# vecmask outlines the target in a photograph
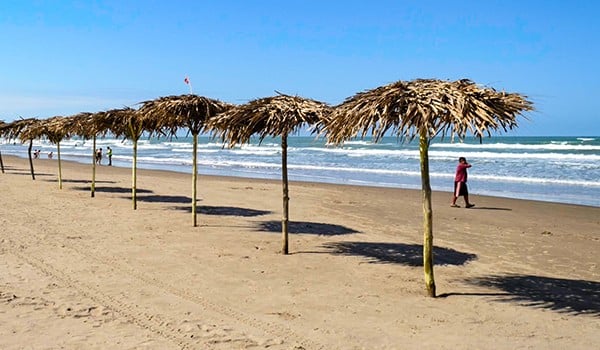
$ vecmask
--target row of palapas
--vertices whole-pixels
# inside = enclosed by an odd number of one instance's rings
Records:
[[[283,211],[282,228],[282,253],[288,254],[289,200],[287,174],[287,136],[308,125],[321,135],[325,135],[330,143],[340,144],[349,138],[371,136],[375,143],[388,132],[404,140],[419,139],[424,213],[424,256],[425,278],[428,295],[435,296],[435,285],[433,277],[433,244],[431,198],[428,151],[429,141],[437,135],[464,138],[468,133],[481,137],[495,130],[507,130],[517,126],[517,116],[533,109],[533,105],[524,95],[497,91],[493,88],[480,86],[467,79],[452,81],[428,79],[419,79],[411,81],[399,81],[354,95],[335,107],[310,99],[282,94],[254,100],[242,105],[236,106],[215,99],[194,95],[167,96],[141,103],[139,109],[125,108],[93,113],[82,113],[68,117],[56,117],[44,120],[31,118],[0,124],[0,136],[30,143],[29,151],[33,177],[33,166],[31,160],[31,140],[45,138],[57,145],[59,164],[59,185],[62,189],[60,158],[60,141],[74,135],[94,140],[93,152],[96,138],[110,133],[116,137],[124,137],[133,141],[132,186],[133,209],[136,209],[136,170],[137,142],[144,133],[167,135],[174,135],[179,129],[186,128],[193,137],[193,182],[192,205],[193,223],[196,227],[197,142],[199,133],[212,132],[231,146],[248,142],[253,135],[258,135],[261,141],[268,136],[280,137],[282,150]],[[92,160],[92,198],[95,186],[95,164]]]

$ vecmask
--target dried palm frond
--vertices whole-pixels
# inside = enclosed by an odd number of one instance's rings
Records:
[[[233,107],[233,105],[214,99],[196,95],[188,94],[187,95],[167,96],[148,101],[143,102],[138,112],[150,127],[155,131],[170,135],[175,135],[178,129],[183,127],[187,128],[190,133],[197,135],[203,131],[206,121],[212,117]]]
[[[23,140],[31,140],[45,138],[54,144],[58,143],[70,135],[69,119],[59,116],[48,118],[49,119],[40,120],[36,123],[31,124],[21,132],[20,137]]]
[[[21,138],[21,134],[29,128],[36,127],[36,125],[42,121],[36,118],[35,118],[28,118],[24,119],[19,119],[5,125],[1,130],[2,134],[0,135],[8,139],[20,139],[22,142],[32,140],[27,138]]]
[[[228,142],[232,146],[243,143],[247,143],[253,134],[258,134],[261,142],[266,136],[286,136],[297,131],[303,126],[316,124],[331,112],[331,108],[326,104],[315,100],[281,94],[276,96],[257,99],[231,109],[209,120],[206,127],[217,132],[224,142]]]
[[[69,125],[71,135],[76,135],[81,137],[85,139],[92,139],[92,138],[102,134],[105,134],[108,130],[98,125],[97,120],[96,114],[104,113],[102,112],[98,113],[82,112],[68,117],[66,118],[70,120]]]
[[[467,79],[452,81],[425,79],[418,79],[413,81],[400,81],[357,94],[345,100],[320,127],[327,135],[329,142],[337,144],[356,136],[364,137],[370,133],[376,142],[389,131],[397,137],[412,139],[423,131],[430,138],[440,135],[464,138],[468,132],[478,137],[489,135],[492,130],[509,130],[517,125],[516,117],[524,111],[533,111],[533,105],[525,96],[514,93],[499,92],[492,88],[482,87]]]
[[[113,109],[96,115],[97,120],[96,121],[98,127],[102,127],[104,130],[108,130],[116,137],[124,137],[131,140],[138,140],[144,131],[153,131],[151,126],[146,123],[136,109],[126,107],[125,108]]]
[[[35,174],[33,164],[31,151],[32,149],[33,139],[22,138],[22,134],[27,131],[28,128],[32,128],[36,127],[38,123],[42,123],[39,119],[33,118],[22,119],[17,120],[3,126],[0,131],[2,136],[8,139],[18,139],[22,142],[29,141],[28,155],[31,175],[33,180],[35,180]]]
[[[22,140],[30,140],[41,138],[46,138],[57,146],[58,160],[58,180],[59,188],[62,189],[62,174],[61,155],[60,142],[65,138],[69,136],[71,131],[71,120],[67,118],[58,116],[43,120],[41,120],[37,123],[31,125],[22,131],[20,136]]]

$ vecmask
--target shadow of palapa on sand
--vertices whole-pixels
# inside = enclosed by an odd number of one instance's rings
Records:
[[[99,186],[95,187],[95,192],[114,193],[131,193],[131,190],[132,191],[130,187],[124,187],[104,186]],[[89,191],[91,190],[90,186],[74,186],[76,187],[72,187],[72,189],[82,191]],[[154,192],[150,190],[140,189],[136,189],[136,193],[152,193]]]
[[[489,287],[501,290],[503,293],[446,293],[438,297],[461,296],[499,296],[495,301],[506,302],[515,302],[527,306],[538,308],[549,309],[554,311],[576,315],[588,315],[600,317],[600,283],[595,281],[575,280],[527,275],[496,275],[466,279],[467,283],[479,286]]]
[[[391,263],[412,266],[423,266],[423,246],[418,244],[389,243],[381,242],[336,242],[324,244],[323,248],[330,249],[330,253],[338,255],[361,256],[368,258],[371,263]],[[434,265],[463,265],[472,260],[477,258],[476,254],[464,253],[448,248],[434,247],[433,251],[434,261]]]
[[[86,183],[88,184],[92,182],[91,180],[71,179],[63,179],[62,182],[65,183]],[[116,181],[100,181],[96,180],[95,183],[116,183]],[[58,180],[56,179],[49,179],[43,181],[52,182],[58,182]],[[89,186],[88,189],[89,191]]]
[[[8,171],[5,173],[9,174],[20,175],[31,176],[31,172],[29,171]],[[39,176],[43,177],[50,176],[58,176],[55,174],[34,172],[35,177]],[[6,171],[6,168],[5,169]]]
[[[186,196],[166,195],[142,195],[137,197],[137,202],[160,203],[190,203],[192,199]],[[127,196],[125,197],[121,197],[127,199],[132,200],[132,196]],[[137,191],[139,194],[140,192],[138,189]]]
[[[229,216],[252,217],[265,215],[273,213],[270,211],[253,209],[227,206],[209,206],[201,205],[203,206],[198,206],[196,212],[199,214],[207,215],[224,216]],[[175,207],[175,209],[187,211],[191,213],[192,209],[190,204],[190,206],[183,206]]]
[[[11,174],[20,175],[31,175],[31,171],[30,168],[27,168],[17,167],[5,164],[4,167],[5,170],[10,171]],[[44,176],[55,176],[56,174],[43,173],[41,172],[39,173],[35,171],[36,167],[34,165],[34,172],[37,177],[37,175]]]
[[[329,224],[325,223],[305,222],[290,221],[288,227],[288,232],[291,234],[310,234],[331,236],[338,235],[343,235],[361,233],[358,231],[341,225]],[[258,231],[273,232],[281,233],[282,229],[282,225],[281,221],[267,221],[259,223]]]

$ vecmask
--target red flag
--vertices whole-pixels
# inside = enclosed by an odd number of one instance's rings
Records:
[[[190,82],[188,77],[186,76],[184,79],[185,84],[189,85]]]

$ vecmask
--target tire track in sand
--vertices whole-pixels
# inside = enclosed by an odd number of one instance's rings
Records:
[[[241,324],[249,326],[266,334],[280,338],[280,342],[276,341],[266,346],[275,348],[279,345],[283,345],[284,340],[294,349],[323,349],[330,348],[299,335],[283,325],[264,321],[245,314],[228,306],[213,302],[208,299],[189,290],[173,286],[123,263],[119,260],[97,254],[89,254],[94,250],[79,239],[76,246],[70,241],[54,237],[52,242],[46,242],[62,249],[66,248],[75,252],[86,260],[93,260],[110,270],[136,279],[141,282],[141,286],[148,285],[154,287],[200,306],[204,310],[212,312]],[[135,306],[127,303],[120,299],[105,293],[93,286],[71,278],[68,273],[56,268],[42,259],[26,253],[27,242],[5,239],[11,246],[11,252],[20,258],[43,272],[60,280],[67,285],[95,302],[111,309],[137,325],[173,342],[183,349],[192,349],[197,347],[202,339],[196,338],[192,339],[188,338],[176,327],[171,326],[177,323],[162,319],[159,315],[141,311]],[[237,335],[228,339],[219,336],[218,328],[214,338],[202,343],[203,348],[216,349],[216,345],[227,342],[239,342],[261,346],[245,335]]]
[[[176,287],[144,273],[116,259],[112,259],[98,255],[90,255],[85,253],[86,250],[81,248],[86,244],[79,244],[80,247],[72,246],[68,248],[82,255],[95,260],[111,268],[116,268],[126,274],[146,283],[157,287],[181,298],[196,303],[206,309],[217,313],[269,334],[295,343],[295,348],[302,349],[331,349],[299,335],[287,327],[276,323],[266,322],[250,316],[242,312],[221,304],[213,302],[204,297],[192,292],[187,289]],[[91,246],[86,249],[91,252]]]

